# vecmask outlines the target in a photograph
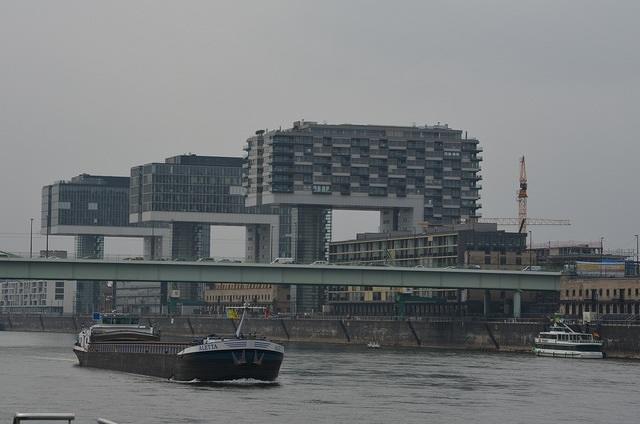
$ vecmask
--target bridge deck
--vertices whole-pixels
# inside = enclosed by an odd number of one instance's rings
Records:
[[[224,263],[157,261],[113,261],[91,260],[2,258],[0,262],[0,279],[23,279],[117,281],[185,282],[254,283],[284,285],[349,285],[391,287],[458,288],[558,291],[560,284],[560,273],[487,270],[449,269],[316,265]]]

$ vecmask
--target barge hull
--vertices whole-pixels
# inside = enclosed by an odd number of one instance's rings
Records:
[[[274,381],[278,376],[283,354],[278,352],[243,349],[212,352],[202,352],[186,355],[143,353],[131,353],[86,351],[79,349],[73,349],[81,366],[112,370],[158,377],[186,382],[191,381],[223,381],[249,378],[264,381]]]
[[[166,378],[171,378],[174,370],[176,359],[175,355],[139,353],[89,352],[74,350],[81,366],[105,369],[145,375]]]

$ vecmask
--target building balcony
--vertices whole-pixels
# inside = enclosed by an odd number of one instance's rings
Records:
[[[313,150],[313,154],[316,155],[323,155],[330,156],[332,155],[332,151],[331,147],[314,147]]]

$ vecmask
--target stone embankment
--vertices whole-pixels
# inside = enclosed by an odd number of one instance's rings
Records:
[[[545,326],[544,322],[485,321],[465,319],[435,319],[416,320],[302,319],[248,319],[243,330],[245,334],[254,333],[282,342],[314,342],[363,345],[375,340],[383,346],[414,347],[515,352],[531,350],[534,338]],[[224,335],[233,333],[238,322],[228,319],[205,317],[147,317],[142,320],[157,327],[165,338],[197,337],[212,334]],[[13,331],[35,331],[75,333],[84,326],[92,324],[89,316],[0,315],[0,330]],[[597,330],[606,344],[606,350],[609,357],[628,358],[640,358],[640,326],[602,325]]]

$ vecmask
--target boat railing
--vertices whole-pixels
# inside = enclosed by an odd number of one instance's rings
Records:
[[[71,422],[75,420],[75,414],[69,413],[16,413],[13,419],[13,424],[19,424],[25,421],[66,421],[70,424]],[[116,422],[106,419],[102,418],[98,418],[97,421],[98,424],[117,424]]]
[[[552,341],[558,342],[562,342],[579,343],[577,344],[584,343],[588,343],[592,344],[596,342],[598,342],[598,340],[592,338],[587,340],[561,340],[553,338],[549,338],[544,336],[538,336],[537,339],[554,340]]]

